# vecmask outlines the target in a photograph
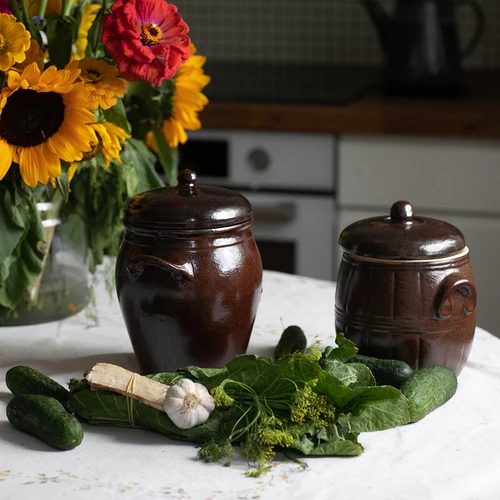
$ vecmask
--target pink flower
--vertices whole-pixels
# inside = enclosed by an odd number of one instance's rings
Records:
[[[8,14],[12,14],[12,13],[9,7],[9,4],[8,0],[0,0],[0,13]]]
[[[177,11],[177,7],[162,0],[117,0],[111,7],[112,13],[104,15],[103,24],[102,41],[108,54],[114,59],[123,78],[129,81],[140,79],[153,84],[160,85],[163,80],[172,78],[176,73],[178,69],[189,56],[189,46],[190,40],[187,35],[189,28]]]

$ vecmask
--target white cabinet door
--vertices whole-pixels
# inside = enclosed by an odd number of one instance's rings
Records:
[[[387,210],[395,200],[409,200],[419,212],[423,209],[430,209],[442,211],[476,211],[500,214],[500,142],[453,140],[357,138],[345,137],[339,141],[339,173],[337,185],[339,205],[360,208],[367,207]]]
[[[477,325],[500,337],[500,266],[498,262],[498,249],[500,245],[500,216],[495,217],[455,215],[430,211],[424,215],[447,221],[461,230],[470,249],[471,263],[478,295],[477,316]],[[383,215],[382,211],[352,210],[343,210],[338,213],[337,225],[338,235],[348,225],[361,219]],[[337,270],[340,262],[340,257],[336,266]]]

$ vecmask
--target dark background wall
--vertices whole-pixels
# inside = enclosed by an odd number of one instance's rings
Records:
[[[282,61],[312,63],[348,63],[378,65],[381,60],[381,54],[374,27],[358,0],[172,0],[190,26],[192,38],[199,50],[213,61]],[[500,67],[500,0],[479,0],[486,14],[487,24],[486,31],[478,48],[464,63],[466,67],[481,68],[491,68]],[[457,19],[464,44],[470,37],[474,27],[473,16],[469,8],[461,7],[457,12]],[[395,0],[381,0],[390,12],[393,8]]]

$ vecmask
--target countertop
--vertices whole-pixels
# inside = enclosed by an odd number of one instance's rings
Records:
[[[102,280],[96,287],[100,324],[90,328],[84,313],[65,320],[32,327],[0,327],[0,499],[73,499],[148,499],[236,500],[241,499],[281,500],[302,499],[384,500],[389,499],[498,500],[500,492],[500,457],[498,453],[500,442],[500,340],[478,327],[469,361],[459,378],[458,392],[452,399],[419,422],[385,431],[361,434],[359,439],[366,449],[362,456],[347,458],[337,457],[305,458],[308,467],[304,470],[293,462],[276,463],[268,475],[257,478],[246,478],[247,463],[237,454],[230,467],[205,463],[196,458],[197,450],[193,444],[172,441],[159,434],[141,430],[84,425],[85,436],[81,445],[73,450],[64,452],[52,450],[36,439],[14,429],[6,420],[5,409],[11,395],[4,383],[6,369],[19,364],[30,365],[64,384],[72,377],[79,377],[96,362],[111,362],[135,370],[137,366],[116,299],[107,295]],[[319,338],[324,346],[334,343],[333,319],[335,283],[266,271],[264,275],[263,295],[249,349],[251,353],[270,356],[285,325],[301,324],[309,339]]]
[[[465,74],[465,93],[457,97],[438,98],[408,97],[387,97],[379,88],[371,88],[350,102],[337,105],[279,104],[252,102],[214,100],[210,102],[200,116],[204,128],[241,129],[316,132],[352,135],[403,136],[438,137],[478,139],[500,139],[500,71],[476,71]]]

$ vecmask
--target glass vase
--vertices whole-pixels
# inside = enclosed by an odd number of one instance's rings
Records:
[[[82,217],[76,212],[68,213],[63,205],[51,202],[37,203],[37,208],[41,216],[45,234],[46,255],[44,259],[42,272],[26,290],[16,310],[6,318],[0,320],[0,326],[16,326],[42,323],[64,319],[77,313],[83,309],[88,299],[88,268],[87,264],[88,246],[88,238],[86,224]]]

